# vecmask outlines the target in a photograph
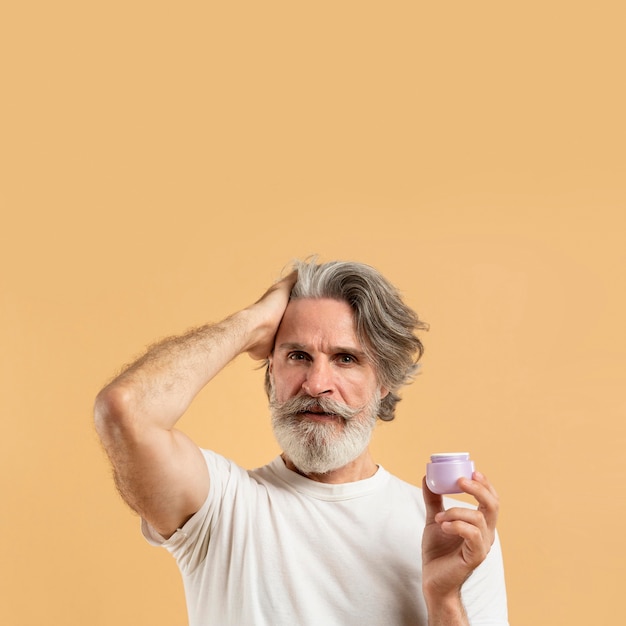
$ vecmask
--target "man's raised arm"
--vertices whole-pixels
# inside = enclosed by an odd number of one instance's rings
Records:
[[[297,276],[293,273],[274,285],[253,305],[214,325],[203,326],[181,336],[166,339],[150,348],[145,355],[132,364],[98,394],[95,404],[96,429],[112,462],[117,485],[124,500],[162,535],[167,538],[201,507],[208,493],[209,479],[207,468],[199,448],[185,435],[174,427],[201,389],[235,357],[245,351],[254,359],[265,359],[272,350],[275,336]]]

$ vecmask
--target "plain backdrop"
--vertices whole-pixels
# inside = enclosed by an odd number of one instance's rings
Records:
[[[616,2],[181,2],[36,0],[4,4],[0,10],[0,466],[0,622],[9,626],[173,626],[187,623],[182,585],[172,557],[141,540],[138,518],[121,503],[93,428],[92,407],[95,394],[118,370],[158,339],[222,317],[256,300],[295,256],[359,260],[376,266],[399,287],[408,303],[430,324],[421,376],[404,392],[396,421],[377,426],[373,446],[376,461],[406,480],[419,484],[430,452],[466,449],[502,494],[501,530],[512,624],[519,626],[610,624],[621,613],[626,553],[623,530],[626,429],[625,373],[626,183],[623,3]],[[245,355],[232,363],[199,397],[180,425],[197,441],[251,468],[279,453],[270,431],[261,373]]]

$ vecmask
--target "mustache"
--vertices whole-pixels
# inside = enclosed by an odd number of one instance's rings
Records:
[[[351,407],[345,404],[329,398],[320,397],[316,398],[305,395],[292,397],[284,402],[279,402],[273,399],[270,403],[270,407],[277,417],[293,417],[301,413],[313,411],[320,412],[340,417],[346,421],[354,419],[365,407]]]

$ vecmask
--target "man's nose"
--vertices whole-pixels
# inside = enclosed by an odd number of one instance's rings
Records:
[[[307,369],[307,374],[302,386],[303,389],[309,396],[314,397],[332,393],[334,387],[333,378],[332,365],[322,360],[315,360]]]

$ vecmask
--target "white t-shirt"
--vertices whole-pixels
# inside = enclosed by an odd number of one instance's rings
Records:
[[[313,481],[287,469],[280,457],[260,469],[247,471],[216,453],[203,450],[211,478],[210,490],[204,506],[179,530],[166,541],[144,521],[141,529],[150,543],[165,547],[175,558],[183,576],[190,626],[366,626],[427,625],[427,613],[421,589],[421,538],[426,516],[421,490],[389,474],[381,466],[373,477],[348,484],[326,484]],[[500,546],[497,538],[487,558],[467,580],[461,593],[471,626],[508,626],[506,596]],[[448,501],[445,505],[468,506],[456,501]]]

